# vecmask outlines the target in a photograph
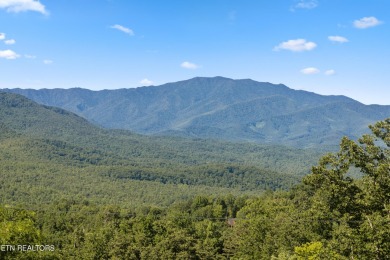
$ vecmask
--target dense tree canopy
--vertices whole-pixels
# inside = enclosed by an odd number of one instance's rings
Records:
[[[213,162],[203,165],[195,162],[205,160],[200,154],[201,148],[194,148],[192,157],[188,154],[181,157],[176,150],[153,159],[152,143],[142,142],[146,147],[136,143],[141,141],[114,131],[102,137],[95,145],[80,146],[66,139],[34,137],[16,133],[6,125],[0,124],[0,166],[1,180],[0,233],[0,259],[277,259],[281,260],[306,259],[390,259],[390,118],[370,126],[372,134],[362,136],[358,141],[342,138],[339,152],[325,155],[301,183],[286,191],[295,182],[293,178],[240,162],[223,161],[216,155]],[[4,245],[47,245],[49,250],[37,251],[5,250]],[[121,147],[119,140],[134,144]],[[165,140],[155,145],[165,145],[170,142]],[[132,149],[128,151],[122,151],[123,147]],[[240,146],[247,152],[248,147]],[[183,139],[179,144],[185,146]]]

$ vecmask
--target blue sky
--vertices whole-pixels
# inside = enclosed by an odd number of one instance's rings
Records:
[[[390,104],[390,29],[390,0],[248,0],[233,1],[225,0],[172,0],[168,1],[150,0],[0,0],[0,88],[62,88],[81,87],[95,90],[106,89],[128,88],[151,84],[156,85],[187,79],[198,76],[222,76],[236,79],[249,78],[259,81],[284,84],[295,89],[301,89],[328,95],[346,95],[366,104]]]

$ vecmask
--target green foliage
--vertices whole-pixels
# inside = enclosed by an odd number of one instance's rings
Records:
[[[386,259],[389,255],[389,243],[385,242],[389,240],[390,226],[390,149],[390,118],[369,127],[374,135],[364,135],[357,143],[347,138],[342,139],[339,152],[334,155],[328,155],[321,160],[319,166],[313,168],[313,174],[306,176],[304,182],[311,187],[313,193],[312,202],[312,209],[318,219],[331,219],[333,224],[328,223],[321,226],[321,233],[325,235],[333,249],[343,256],[373,259]],[[352,165],[361,171],[364,176],[360,179],[351,179],[346,174]]]
[[[93,125],[76,115],[60,109],[39,105],[21,96],[7,93],[0,93],[0,142],[0,197],[2,203],[19,203],[28,204],[30,209],[43,203],[49,203],[58,198],[75,199],[84,198],[104,204],[118,204],[128,207],[138,207],[144,204],[166,206],[176,201],[185,200],[200,194],[259,194],[265,190],[287,189],[298,182],[299,177],[307,173],[310,164],[305,159],[315,160],[319,153],[304,150],[248,144],[186,139],[167,137],[147,137],[120,130],[104,130]]]
[[[52,250],[42,251],[35,248],[34,250],[20,249],[21,248],[30,246],[34,247],[36,245],[48,246],[45,242],[42,232],[36,222],[36,213],[21,209],[17,209],[7,206],[0,206],[0,244],[1,248],[0,253],[0,258],[3,259],[57,259]]]
[[[310,242],[312,243],[303,244],[305,245],[299,247],[295,247],[294,251],[295,251],[297,257],[295,257],[299,260],[319,260],[322,258],[320,257],[323,253],[323,246],[321,242]]]
[[[216,198],[200,196],[185,203],[174,205],[167,209],[151,208],[134,212],[117,207],[93,205],[87,202],[80,204],[73,201],[61,201],[50,206],[41,208],[29,225],[36,228],[32,234],[39,233],[39,239],[35,239],[33,243],[40,243],[48,241],[55,246],[55,250],[52,254],[53,258],[66,259],[76,258],[81,259],[225,259],[224,244],[224,235],[229,232],[230,228],[226,221],[229,216],[229,209],[224,206],[230,203],[232,207],[239,208],[242,204],[242,199],[229,196]],[[18,219],[23,218],[22,211],[17,212]],[[11,239],[8,243],[17,243],[15,239]],[[15,221],[14,225],[20,223]],[[32,214],[30,211],[25,214]]]
[[[1,108],[0,139],[0,245],[53,245],[56,250],[40,252],[0,251],[0,259],[280,259],[390,259],[390,118],[370,126],[373,134],[364,136],[356,142],[346,138],[342,139],[339,152],[325,155],[300,184],[288,191],[284,191],[296,181],[293,177],[263,168],[243,157],[260,156],[271,152],[288,155],[292,150],[283,153],[277,148],[236,144],[237,154],[233,153],[233,144],[209,143],[174,138],[144,137],[121,131],[108,131],[96,128],[76,116],[65,111],[42,107],[19,97],[1,96],[8,109]],[[45,130],[29,118],[34,110],[50,112],[46,116],[63,120],[60,124],[70,124],[72,130],[53,134],[57,126],[53,124]],[[363,177],[357,179],[350,178],[351,168]],[[85,129],[91,129],[90,136],[82,135]],[[81,133],[75,126],[82,124]],[[39,118],[38,123],[47,121]],[[14,117],[13,122],[7,113]]]
[[[390,254],[389,246],[390,222],[389,206],[390,198],[389,178],[390,174],[389,138],[390,132],[390,118],[370,127],[375,135],[364,135],[357,143],[347,138],[342,139],[339,152],[335,154],[328,154],[321,159],[318,166],[313,167],[312,173],[304,178],[304,184],[285,194],[275,194],[248,201],[246,205],[238,212],[239,219],[234,229],[233,242],[226,243],[233,249],[233,255],[239,259],[387,259]],[[353,179],[348,176],[350,166],[360,170],[363,178]]]

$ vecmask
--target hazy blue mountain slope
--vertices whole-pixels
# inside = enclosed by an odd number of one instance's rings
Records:
[[[24,95],[41,104],[60,107],[82,116],[95,123],[108,128],[128,129],[145,134],[163,134],[209,138],[217,138],[231,140],[241,140],[302,146],[335,145],[344,134],[353,138],[359,136],[367,130],[366,125],[390,116],[390,106],[368,106],[343,96],[324,96],[309,92],[293,90],[281,84],[262,83],[247,79],[243,80],[235,80],[219,77],[214,78],[195,78],[188,80],[156,86],[127,89],[93,91],[82,89],[45,89],[37,90],[9,89],[3,90]]]

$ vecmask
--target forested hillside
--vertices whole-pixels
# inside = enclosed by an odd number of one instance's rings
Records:
[[[144,134],[171,135],[198,138],[208,138],[295,146],[300,148],[305,147],[323,147],[327,145],[338,145],[338,140],[344,136],[356,139],[362,134],[367,132],[367,126],[390,115],[390,106],[366,105],[344,96],[324,96],[309,92],[293,90],[282,84],[278,85],[250,80],[234,80],[222,77],[206,78],[199,77],[193,79],[156,86],[125,89],[94,91],[79,88],[67,89],[2,89],[8,92],[19,93],[41,104],[58,107],[71,111],[103,127],[114,129],[125,129]]]
[[[322,157],[317,166],[313,167],[311,173],[304,178],[302,183],[289,191],[268,192],[259,196],[209,195],[201,195],[164,208],[150,206],[134,209],[89,202],[88,198],[76,200],[59,200],[54,203],[27,210],[8,206],[0,206],[0,243],[4,245],[26,244],[31,245],[47,245],[47,249],[32,251],[5,250],[0,252],[1,259],[186,259],[277,259],[282,260],[305,259],[390,259],[390,118],[370,127],[373,134],[364,136],[356,142],[344,137],[341,141],[339,152]],[[359,169],[363,178],[355,179],[348,177],[348,172],[351,167]]]
[[[7,93],[0,93],[0,128],[0,156],[1,186],[0,191],[2,203],[13,204],[18,203],[32,205],[48,203],[59,198],[75,199],[86,198],[94,202],[136,207],[140,205],[153,205],[166,206],[176,201],[190,198],[198,194],[258,194],[265,190],[287,189],[298,182],[300,178],[308,173],[311,165],[318,159],[320,152],[313,150],[301,150],[283,147],[276,147],[251,144],[186,139],[170,137],[151,137],[143,136],[126,131],[107,130],[94,126],[81,117],[61,109],[39,105],[19,95]]]

